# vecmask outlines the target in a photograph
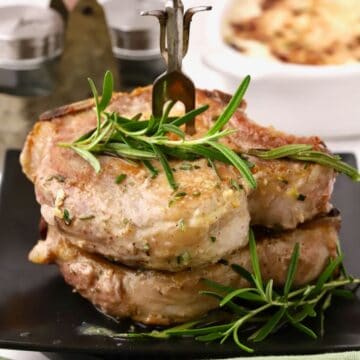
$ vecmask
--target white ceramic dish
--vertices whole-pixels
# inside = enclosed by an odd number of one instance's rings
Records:
[[[336,66],[309,66],[289,64],[245,56],[224,43],[221,34],[221,25],[225,8],[229,5],[229,1],[213,1],[213,11],[206,17],[206,21],[193,32],[194,42],[201,53],[196,67],[194,56],[186,62],[185,69],[194,80],[198,86],[216,88],[233,93],[245,75],[250,74],[252,78],[251,86],[246,97],[249,105],[248,112],[251,118],[264,125],[271,125],[288,132],[306,135],[316,134],[326,138],[355,137],[360,136],[360,64]],[[196,52],[195,48],[191,51]]]

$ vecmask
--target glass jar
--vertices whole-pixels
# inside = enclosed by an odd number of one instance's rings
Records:
[[[54,66],[63,49],[64,27],[63,21],[60,15],[52,9],[35,6],[17,5],[19,6],[8,6],[0,7],[0,92],[14,95],[29,96],[47,95],[53,90],[53,79]]]

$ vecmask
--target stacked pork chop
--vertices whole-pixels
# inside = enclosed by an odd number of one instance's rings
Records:
[[[39,241],[30,254],[30,260],[36,263],[57,263],[67,283],[104,312],[116,317],[129,317],[147,324],[168,324],[197,318],[217,306],[217,301],[198,292],[205,289],[204,278],[234,287],[245,286],[246,282],[232,270],[230,264],[237,263],[251,271],[250,255],[247,247],[250,224],[261,230],[256,231],[257,246],[263,279],[273,279],[275,284],[281,286],[284,282],[294,243],[300,243],[301,251],[295,285],[309,283],[318,277],[330,258],[335,256],[340,222],[337,217],[328,215],[331,210],[330,201],[335,175],[333,170],[319,165],[286,160],[263,160],[253,157],[248,158],[255,165],[252,169],[258,185],[255,190],[249,190],[237,171],[232,166],[217,163],[218,173],[203,159],[188,163],[177,160],[171,162],[179,189],[175,192],[171,189],[163,172],[152,179],[146,169],[118,158],[100,156],[101,172],[97,175],[89,164],[70,149],[57,146],[61,142],[71,142],[94,127],[97,121],[91,100],[61,108],[43,115],[28,137],[21,156],[23,171],[34,184],[37,200],[41,206],[41,213],[48,226],[47,239]],[[298,138],[256,125],[245,117],[243,104],[234,115],[229,125],[238,131],[227,140],[227,145],[243,153],[250,149],[267,149],[293,143],[310,144],[318,150],[326,152],[326,148],[318,138]],[[108,109],[129,117],[139,113],[145,118],[151,114],[151,88],[143,88],[128,94],[115,94]],[[217,91],[211,92],[198,90],[197,95],[197,106],[208,104],[210,108],[196,119],[197,136],[203,134],[223,110],[229,100],[228,96]],[[119,174],[127,174],[126,179],[119,184],[115,180]]]

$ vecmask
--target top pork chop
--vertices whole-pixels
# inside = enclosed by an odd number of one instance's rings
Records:
[[[229,184],[229,179],[240,176],[232,167],[219,164],[220,179],[204,160],[196,161],[197,169],[190,171],[181,169],[181,162],[177,161],[171,163],[176,170],[175,176],[180,188],[177,194],[186,192],[186,196],[176,196],[167,183],[163,172],[155,179],[150,179],[144,168],[131,165],[120,159],[101,157],[102,172],[97,176],[88,164],[71,150],[58,147],[58,142],[70,142],[95,126],[96,121],[92,101],[86,101],[55,110],[42,116],[42,121],[37,123],[28,138],[21,156],[21,161],[24,171],[35,185],[37,199],[41,205],[42,215],[49,224],[56,225],[67,234],[74,244],[90,252],[96,252],[128,265],[161,270],[176,271],[215,262],[233,251],[246,245],[249,220],[249,216],[245,191],[235,191]],[[274,227],[294,228],[297,224],[329,210],[328,200],[331,194],[334,174],[331,169],[315,165],[304,167],[304,163],[287,161],[261,161],[254,158],[254,174],[258,182],[258,188],[249,195],[249,207],[253,223]],[[229,145],[238,150],[245,151],[251,148],[270,148],[291,143],[309,143],[321,150],[326,150],[318,138],[296,138],[257,125],[247,120],[241,107],[234,116],[230,125],[239,131],[230,138]],[[131,116],[140,112],[146,117],[150,112],[150,88],[135,90],[132,94],[118,94],[114,96],[109,109],[125,116]],[[197,91],[197,105],[210,104],[210,109],[197,119],[198,136],[202,134],[225,107],[230,97],[218,92]],[[120,185],[115,184],[115,178],[122,173],[128,174],[127,179]],[[66,224],[63,215],[66,208],[73,220]],[[305,201],[297,201],[296,192],[306,197]]]

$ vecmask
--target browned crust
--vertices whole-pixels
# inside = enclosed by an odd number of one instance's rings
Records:
[[[55,109],[51,109],[41,114],[38,121],[50,121],[54,119],[58,119],[70,115],[74,115],[80,112],[89,110],[94,107],[95,103],[93,99],[92,98],[80,101],[68,105],[64,105]],[[148,91],[152,88],[148,86],[149,87],[141,87],[134,90],[130,93],[130,97],[135,97],[145,92],[150,92]],[[117,92],[119,93],[114,93],[111,102],[112,103],[116,102],[125,93],[121,92]]]
[[[79,112],[91,109],[94,105],[94,101],[92,99],[88,99],[86,100],[80,101],[69,105],[65,105],[51,110],[49,110],[40,115],[39,120],[40,121],[50,121],[56,118],[60,118],[68,115],[75,114]]]

